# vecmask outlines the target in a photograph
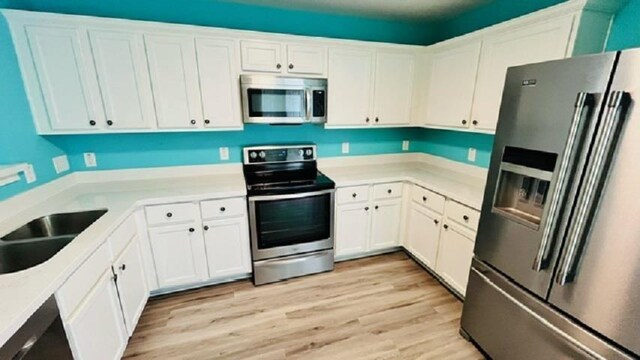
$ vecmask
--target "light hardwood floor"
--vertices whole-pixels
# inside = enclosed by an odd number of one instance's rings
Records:
[[[249,280],[211,287],[151,300],[144,312],[126,351],[126,359],[378,359],[483,359],[482,355],[469,343],[459,336],[458,330],[462,304],[431,276],[402,252],[335,264],[335,271],[255,288]]]

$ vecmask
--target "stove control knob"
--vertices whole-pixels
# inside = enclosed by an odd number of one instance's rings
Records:
[[[301,149],[299,150],[298,151],[298,155],[301,157],[303,157],[304,153],[305,152]]]
[[[249,155],[251,159],[255,159],[257,157],[257,153],[255,152],[250,152]]]
[[[311,156],[313,154],[313,150],[309,148],[307,149],[306,149],[305,153],[307,156]]]
[[[264,159],[266,157],[266,153],[264,151],[260,151],[259,156],[260,158]]]

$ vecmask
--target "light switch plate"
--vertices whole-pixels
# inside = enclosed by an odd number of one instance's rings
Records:
[[[229,148],[227,147],[221,147],[220,146],[219,151],[220,160],[225,161],[225,160],[229,160]]]
[[[477,161],[476,160],[476,149],[474,148],[469,148],[468,151],[468,161],[473,162]]]
[[[37,179],[34,167],[32,166],[34,165],[29,164],[26,169],[24,175],[25,173],[25,179],[27,183],[32,183],[36,181]]]
[[[67,155],[62,155],[52,158],[52,160],[56,173],[59,174],[63,172],[67,171],[71,168],[70,167]]]
[[[402,143],[402,151],[408,151],[410,146],[410,141],[408,140],[404,140]]]
[[[95,153],[88,152],[90,153],[84,153],[84,158],[85,166],[88,167],[97,167],[97,159]]]
[[[342,145],[342,153],[344,154],[348,154],[350,151],[350,147],[349,142],[343,142]]]

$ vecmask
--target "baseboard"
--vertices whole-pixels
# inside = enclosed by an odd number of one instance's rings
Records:
[[[248,273],[247,274],[235,275],[227,277],[200,282],[177,286],[173,287],[165,288],[154,290],[150,292],[150,297],[156,297],[192,290],[200,289],[206,287],[234,282],[242,280],[251,279],[253,274]]]
[[[402,247],[402,251],[432,276],[446,289],[453,295],[461,301],[464,302],[465,296],[461,294],[455,289],[448,284],[444,279],[427,266],[421,260],[416,257],[409,251],[406,248]]]

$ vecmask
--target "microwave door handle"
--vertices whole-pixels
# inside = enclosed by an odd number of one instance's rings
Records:
[[[578,143],[587,126],[581,126],[585,113],[585,109],[589,107],[593,103],[594,95],[586,92],[578,92],[576,99],[575,106],[570,127],[568,140],[561,160],[559,168],[556,188],[552,195],[546,222],[543,229],[542,239],[533,263],[532,269],[538,272],[548,267],[549,261],[550,250],[553,244],[552,239],[560,221],[561,215],[562,201],[566,196],[571,170],[574,166],[575,160],[577,156],[579,148]]]
[[[608,159],[615,146],[619,131],[624,121],[624,114],[621,110],[628,106],[630,99],[629,94],[621,91],[612,91],[607,99],[606,104],[607,108],[601,125],[598,130],[595,143],[593,149],[593,153],[587,166],[588,172],[585,178],[582,193],[576,205],[575,218],[571,225],[567,238],[567,247],[561,260],[560,267],[556,280],[557,285],[563,286],[573,281],[575,277],[576,267],[584,238],[585,238],[590,216],[597,202],[599,189],[606,171]]]
[[[312,94],[311,89],[307,88],[305,90],[305,99],[306,119],[309,120],[311,119],[312,111]]]

